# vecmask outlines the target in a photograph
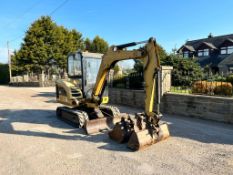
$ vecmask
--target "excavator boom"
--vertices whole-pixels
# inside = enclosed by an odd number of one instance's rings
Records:
[[[147,43],[145,47],[146,48],[129,51],[123,50],[124,48],[137,45],[137,44],[141,44],[143,42],[141,42],[135,43],[137,42],[122,45],[118,46],[114,46],[103,56],[101,64],[99,70],[94,88],[92,95],[92,99],[96,100],[98,103],[101,99],[102,91],[104,88],[107,74],[112,67],[119,61],[131,59],[140,59],[143,61],[144,69],[144,77],[146,94],[145,105],[145,111],[148,116],[150,112],[153,112],[155,85],[155,75],[159,72],[160,68],[160,62],[157,55],[156,46],[155,40],[152,38],[147,41]],[[158,94],[157,97],[159,97]]]

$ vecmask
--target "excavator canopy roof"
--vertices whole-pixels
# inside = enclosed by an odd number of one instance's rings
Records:
[[[85,58],[91,58],[102,59],[102,56],[105,54],[97,53],[85,52],[87,51],[83,52],[77,51],[78,52],[70,53],[71,54],[75,54],[80,52],[85,60]]]

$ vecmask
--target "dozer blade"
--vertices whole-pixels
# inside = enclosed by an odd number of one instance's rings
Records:
[[[115,124],[121,120],[121,116],[116,116],[112,117],[106,117],[94,119],[87,121],[85,125],[85,129],[88,135],[89,134],[94,134],[100,132],[104,130],[108,130],[112,128],[113,128],[114,124]]]
[[[169,133],[168,127],[166,123],[164,123],[159,125],[159,131],[157,135],[157,133],[153,134],[153,138],[151,135],[148,129],[146,129],[138,131],[133,131],[133,132],[130,137],[127,145],[130,149],[135,150],[140,150],[155,143],[156,143],[169,137],[170,134]]]

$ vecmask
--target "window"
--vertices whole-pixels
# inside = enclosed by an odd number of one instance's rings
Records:
[[[198,57],[203,56],[203,54],[202,50],[198,50]]]
[[[233,52],[233,46],[229,46],[228,49],[228,54],[232,54]]]
[[[229,67],[229,73],[233,73],[233,66],[231,67]]]
[[[209,56],[209,49],[205,49],[201,50],[198,50],[198,57],[207,56]]]
[[[81,54],[79,53],[75,54],[73,54],[68,57],[68,75],[71,76],[80,76],[82,75],[81,62],[82,61],[81,58]]]
[[[203,53],[205,57],[206,56],[209,56],[209,49],[204,49]]]
[[[227,54],[227,47],[222,47],[220,52],[222,53],[220,54]]]
[[[233,52],[233,46],[229,46],[227,47],[221,47],[221,49],[220,53],[224,55],[225,54],[232,54]]]
[[[189,52],[188,51],[184,51],[183,53],[183,57],[186,58],[190,57],[189,56]]]

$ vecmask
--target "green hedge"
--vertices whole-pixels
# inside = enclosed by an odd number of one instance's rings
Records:
[[[8,70],[8,66],[9,65],[5,64],[0,63],[0,84],[8,84],[9,82],[9,70],[8,72],[9,68]]]
[[[231,83],[233,86],[233,74],[230,75],[226,77],[226,81]]]

